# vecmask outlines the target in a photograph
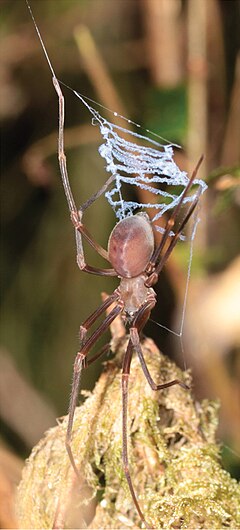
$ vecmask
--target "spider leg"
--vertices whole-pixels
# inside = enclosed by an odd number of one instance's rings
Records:
[[[145,376],[152,390],[156,391],[173,386],[178,384],[180,386],[186,390],[189,390],[189,388],[185,383],[178,379],[175,379],[166,383],[160,384],[156,384],[153,379],[149,371],[144,358],[140,341],[138,329],[135,327],[130,329],[130,335],[134,348],[135,349],[137,353]]]
[[[53,74],[53,84],[58,96],[59,106],[59,121],[58,144],[58,157],[61,176],[65,194],[67,201],[71,220],[75,228],[77,251],[77,263],[81,270],[95,274],[115,276],[113,269],[100,269],[86,265],[82,241],[82,235],[92,247],[105,259],[108,260],[108,256],[107,251],[96,242],[94,240],[82,223],[82,217],[83,211],[89,207],[107,188],[114,177],[110,177],[98,192],[97,192],[84,203],[82,207],[78,210],[75,203],[70,184],[68,174],[66,158],[64,147],[64,131],[65,109],[64,97],[59,82]]]
[[[114,180],[114,175],[111,175],[107,180],[104,185],[87,200],[80,208],[80,212],[83,212],[90,206],[106,191],[109,186]]]
[[[123,362],[122,373],[122,440],[123,446],[122,451],[123,467],[125,475],[134,504],[140,517],[146,528],[150,530],[152,527],[147,523],[145,519],[137,498],[135,492],[132,481],[129,469],[128,450],[127,420],[128,410],[128,383],[131,363],[133,351],[133,344],[130,337],[128,344],[126,352],[124,356]]]
[[[77,254],[77,264],[81,271],[86,272],[92,274],[103,276],[117,276],[117,274],[113,268],[99,268],[91,266],[86,263],[83,249],[81,233],[77,230],[79,229],[75,229],[76,244]],[[94,249],[97,250],[97,248]]]
[[[178,214],[186,196],[193,183],[203,159],[203,154],[199,160],[183,193],[180,201],[174,209],[172,215],[168,220],[166,224],[163,236],[153,255],[151,259],[150,266],[153,267],[157,261],[162,251],[172,229],[174,225]],[[186,217],[183,221],[183,223],[178,231],[179,235],[185,225],[191,214],[189,216],[188,213]],[[198,195],[194,202],[194,206],[191,211],[192,213],[198,201],[199,197]]]
[[[185,217],[179,227],[179,228],[176,233],[173,237],[166,251],[162,256],[161,259],[156,268],[155,271],[158,274],[158,276],[166,262],[174,248],[180,237],[184,227],[187,223],[198,203],[199,199],[199,195],[197,195],[196,199],[191,206],[188,211]]]
[[[129,469],[127,430],[128,400],[128,384],[132,357],[134,349],[136,350],[145,376],[151,388],[156,391],[162,389],[178,384],[185,389],[190,388],[184,383],[177,379],[161,384],[156,384],[151,376],[146,364],[141,347],[139,333],[145,325],[152,309],[155,304],[155,299],[150,297],[150,298],[139,310],[133,322],[133,326],[130,329],[130,336],[126,352],[123,360],[122,377],[122,427],[123,449],[122,453],[123,463],[123,467],[125,475],[135,506],[140,517],[147,529],[153,528],[146,521],[135,493]]]
[[[169,257],[177,243],[181,235],[183,229],[186,224],[191,216],[197,205],[199,200],[199,196],[200,192],[199,192],[195,200],[188,210],[186,215],[180,225],[177,231],[171,240],[167,249],[162,255],[160,260],[158,264],[150,275],[144,284],[148,287],[150,287],[156,283],[159,275]],[[172,220],[172,216],[167,223],[166,230],[163,236],[164,242],[162,246],[160,242],[160,247],[161,247],[160,251],[162,250],[170,231],[169,226],[173,226],[171,222]],[[152,267],[152,259],[149,266]],[[167,236],[165,237],[166,232]]]
[[[85,338],[88,330],[96,321],[109,307],[113,302],[117,301],[119,297],[118,290],[116,289],[113,293],[106,298],[102,303],[92,314],[88,316],[86,320],[81,324],[80,329],[80,340],[81,348],[85,342]]]
[[[90,359],[89,360],[85,358],[85,364],[84,368],[86,368],[90,366],[92,364],[103,355],[111,350],[111,344],[110,342],[106,344]]]
[[[108,297],[106,299],[83,323],[80,327],[80,351],[77,356],[83,351],[83,347],[86,342],[86,337],[87,331],[94,323],[97,319],[112,303],[118,299],[118,294],[115,290],[114,293]],[[66,498],[65,491],[63,499],[61,494],[58,500],[57,507],[53,524],[53,529],[58,530],[64,528],[64,524],[66,512],[66,506],[65,502]],[[100,349],[100,351],[89,360],[87,360],[87,352],[85,352],[85,357],[83,357],[81,365],[81,369],[85,369],[108,350],[110,349],[110,344],[108,343]],[[71,461],[71,465],[73,466],[74,471],[79,483],[81,479],[71,449],[71,445],[68,454],[68,456],[71,451],[72,459],[69,457]],[[76,406],[76,402],[75,400],[73,414],[72,423],[73,425],[74,413]],[[70,435],[69,444],[71,444],[71,435],[72,427],[68,427],[70,428]],[[78,390],[79,388],[81,373],[80,373],[78,385]],[[71,409],[71,403],[69,409]],[[77,389],[76,396],[78,393]]]
[[[57,78],[53,75],[53,84],[58,96],[59,106],[59,123],[58,146],[58,156],[61,175],[65,193],[70,213],[73,212],[77,212],[77,210],[74,199],[72,193],[68,176],[66,161],[66,156],[64,150],[64,129],[65,111],[65,107],[64,98]]]
[[[72,215],[72,221],[77,231],[80,232],[80,236],[82,235],[84,238],[98,253],[100,255],[106,260],[108,261],[108,252],[100,245],[95,241],[85,226],[79,221],[79,217],[75,219],[75,213],[73,217]]]
[[[83,344],[76,356],[74,364],[73,378],[71,395],[70,399],[68,421],[65,443],[69,458],[77,477],[80,479],[78,469],[76,465],[71,446],[71,439],[74,417],[79,391],[82,369],[86,366],[85,359],[93,346],[108,328],[115,318],[122,312],[123,305],[120,301],[87,340],[84,339],[84,332],[83,335]],[[107,307],[106,301],[100,306],[99,310],[95,311],[89,318],[89,327]],[[95,356],[95,360],[103,352],[102,350],[100,353]],[[111,298],[109,306],[113,301],[112,296]]]
[[[161,384],[156,384],[153,380],[151,376],[145,361],[142,350],[139,334],[145,325],[149,318],[151,312],[155,304],[155,298],[151,298],[151,294],[149,299],[138,311],[136,316],[130,329],[130,336],[132,344],[137,353],[145,376],[151,388],[156,391],[162,389],[178,384],[184,389],[188,390],[189,388],[185,383],[178,379],[173,380],[169,382]]]

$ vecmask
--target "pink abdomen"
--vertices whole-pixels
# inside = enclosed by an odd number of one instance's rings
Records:
[[[119,276],[127,278],[135,277],[144,272],[154,250],[154,237],[153,230],[147,215],[141,213],[126,218],[120,221],[114,228],[110,235],[108,245],[108,252],[109,260]]]

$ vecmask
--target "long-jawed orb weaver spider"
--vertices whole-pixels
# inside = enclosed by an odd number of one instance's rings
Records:
[[[71,446],[71,438],[82,370],[91,364],[105,352],[106,347],[88,361],[88,355],[94,345],[110,326],[110,325],[120,314],[129,328],[129,338],[122,364],[122,458],[124,472],[134,504],[140,517],[146,528],[152,528],[146,520],[138,501],[133,485],[129,468],[127,434],[128,383],[133,352],[137,353],[145,376],[152,390],[157,391],[175,385],[188,389],[187,385],[178,379],[161,384],[156,384],[153,380],[146,364],[143,354],[140,339],[140,334],[149,318],[152,310],[156,303],[156,296],[153,287],[158,281],[159,275],[180,237],[199,200],[200,190],[168,244],[168,240],[176,221],[180,210],[189,191],[193,184],[203,157],[198,162],[178,202],[166,224],[160,243],[155,247],[154,240],[154,231],[148,215],[144,213],[138,213],[125,218],[117,223],[110,234],[107,251],[93,239],[82,221],[83,213],[99,197],[106,191],[114,177],[110,177],[103,186],[78,209],[77,209],[70,186],[64,149],[64,99],[59,82],[56,77],[40,33],[27,0],[26,1],[52,74],[53,84],[58,96],[59,106],[59,122],[58,155],[61,176],[68,205],[71,220],[75,230],[77,255],[77,263],[81,271],[92,274],[103,276],[117,276],[121,279],[119,286],[83,323],[80,327],[80,347],[75,359],[66,438],[66,448],[75,473],[79,478],[79,472],[77,468]],[[82,237],[94,248],[96,252],[109,262],[112,268],[97,268],[86,263],[84,254]],[[98,319],[113,303],[114,307],[91,335],[87,339],[87,333]]]

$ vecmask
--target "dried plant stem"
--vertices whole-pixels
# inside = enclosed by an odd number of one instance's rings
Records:
[[[204,154],[205,157],[199,173],[200,177],[204,179],[207,174],[207,160],[208,156],[207,141],[207,124],[208,118],[207,97],[207,17],[208,3],[204,0],[196,0],[188,3],[188,18],[187,22],[188,36],[188,67],[189,71],[188,80],[188,132],[187,147],[188,157],[191,167],[196,159],[198,159],[200,153]],[[203,250],[206,246],[207,228],[206,223],[207,217],[207,209],[206,198],[204,198],[201,204],[201,224],[198,230],[197,237],[198,244]]]
[[[138,359],[134,357],[131,370],[129,406],[129,452],[133,482],[145,516],[155,528],[219,528],[226,525],[230,528],[240,528],[238,517],[240,500],[240,491],[236,481],[219,465],[219,449],[215,441],[218,404],[206,401],[196,404],[190,394],[177,386],[155,393],[150,389],[143,375]],[[17,510],[21,528],[52,528],[53,524],[62,528],[86,527],[91,528],[139,528],[140,523],[132,502],[122,468],[121,373],[121,358],[126,345],[123,328],[119,320],[112,328],[112,348],[116,350],[115,359],[105,364],[105,369],[93,391],[76,411],[72,445],[77,464],[81,471],[82,485],[77,482],[67,456],[64,443],[67,423],[67,417],[50,430],[34,449],[25,467],[17,498]],[[189,383],[189,375],[183,375],[177,367],[159,352],[152,340],[144,339],[143,350],[150,370],[155,380],[162,382],[176,378],[182,378]],[[96,508],[93,498],[96,493],[99,499]]]
[[[221,159],[221,163],[223,166],[232,165],[236,164],[240,158],[240,124],[239,126],[240,118],[240,53],[239,53],[236,60],[234,81],[231,93],[230,106],[226,127]]]
[[[96,90],[99,98],[102,103],[122,115],[126,115],[125,108],[111,78],[106,65],[96,45],[92,35],[88,28],[85,25],[75,26],[74,35],[80,56],[82,60],[84,69]],[[110,119],[114,121],[114,116],[111,112]]]
[[[150,72],[155,86],[162,88],[174,88],[183,81],[183,70],[182,51],[180,14],[181,6],[180,2],[176,1],[172,2],[168,0],[160,0],[157,2],[154,0],[145,0],[142,4],[143,8],[143,20],[146,26],[147,53]]]

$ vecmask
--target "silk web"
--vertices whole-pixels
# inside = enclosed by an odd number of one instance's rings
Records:
[[[99,152],[106,162],[105,170],[112,175],[112,186],[106,191],[105,196],[108,202],[114,211],[118,221],[141,210],[152,210],[151,220],[157,230],[163,233],[164,229],[156,224],[159,218],[173,209],[181,200],[182,194],[189,181],[189,177],[185,171],[180,170],[174,159],[174,147],[180,147],[176,144],[161,143],[148,137],[110,122],[88,103],[86,98],[74,90],[75,95],[79,98],[93,116],[92,123],[99,127],[103,142],[99,148]],[[204,181],[196,177],[193,183],[195,191],[184,198],[182,207],[195,201],[196,197],[200,195],[206,190],[207,186]],[[141,202],[127,198],[130,194],[126,187],[140,188],[148,192],[149,202]],[[136,127],[141,126],[119,115],[115,111],[114,115],[120,117]],[[193,229],[191,238],[195,236],[195,229]],[[180,238],[185,239],[184,234]],[[174,234],[173,230],[170,235]]]

